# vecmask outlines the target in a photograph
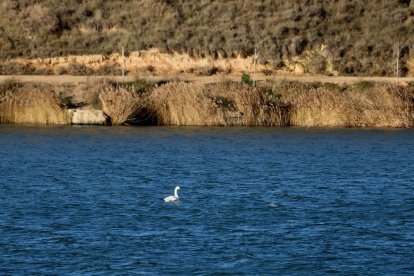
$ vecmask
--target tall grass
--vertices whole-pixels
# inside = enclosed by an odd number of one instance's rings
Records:
[[[362,90],[360,84],[342,87],[326,86],[314,87],[310,85],[297,83],[276,83],[275,86],[281,91],[283,99],[291,104],[293,108],[290,118],[290,124],[294,126],[317,127],[409,127],[413,126],[413,104],[410,99],[411,91],[409,87],[405,87],[392,84],[374,84]]]
[[[279,98],[262,89],[255,89],[246,85],[228,82],[209,85],[204,87],[200,85],[188,83],[172,83],[161,86],[155,89],[149,96],[149,109],[153,112],[153,116],[157,118],[158,123],[164,125],[177,125],[228,126],[232,125],[255,126],[261,125],[274,126],[286,126],[288,122],[286,114],[288,106],[280,102]]]
[[[7,124],[12,123],[15,124],[69,124],[69,119],[67,113],[60,106],[54,92],[44,87],[35,85],[8,84],[8,87],[2,86],[4,88],[0,92],[0,124]]]
[[[189,126],[199,126],[226,125],[225,121],[219,109],[216,108],[213,102],[203,93],[202,86],[196,84],[177,82],[173,82],[155,88],[149,96],[148,103],[148,109],[156,119],[159,125],[173,125],[180,126],[184,125]]]
[[[367,85],[359,84],[342,86],[325,84],[308,84],[287,82],[277,83],[261,83],[255,88],[241,83],[223,82],[204,86],[188,83],[170,83],[156,88],[148,97],[147,107],[160,125],[204,125],[229,126],[233,125],[248,126],[290,126],[313,127],[412,127],[414,122],[413,114],[414,106],[413,102],[414,88],[410,86],[402,86],[391,84],[373,84]]]
[[[112,124],[119,125],[139,125],[146,124],[174,126],[289,126],[312,127],[412,127],[414,123],[414,84],[405,85],[372,83],[360,83],[352,85],[337,85],[317,83],[307,84],[295,82],[259,82],[255,88],[241,82],[225,81],[218,83],[204,85],[182,82],[161,83],[157,85],[139,82],[121,85],[115,85],[108,82],[86,85],[63,89],[68,93],[58,94],[59,89],[46,85],[21,84],[12,81],[0,84],[0,123],[53,124],[69,124],[69,118],[63,106],[74,106],[72,102],[87,101],[82,108],[102,107],[103,111],[111,118]]]
[[[102,103],[103,110],[111,119],[111,123],[115,125],[130,124],[134,123],[137,114],[139,110],[143,107],[143,102],[146,96],[139,95],[131,88],[116,86],[109,84],[100,94],[99,97]]]
[[[234,111],[239,112],[243,116],[234,124],[248,126],[289,126],[289,121],[288,117],[290,108],[289,104],[285,103],[281,101],[279,95],[275,94],[272,90],[267,87],[258,87],[254,88],[248,85],[234,82],[223,82],[207,86],[205,89],[206,93],[211,97],[226,99],[226,101],[232,103],[229,109],[219,103],[225,111]]]

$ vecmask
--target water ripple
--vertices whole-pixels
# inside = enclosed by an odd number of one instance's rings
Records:
[[[414,176],[414,130],[326,130],[259,128],[162,128],[34,127],[0,126],[0,256],[0,274],[129,274],[168,275],[209,274],[355,274],[414,274],[414,193],[412,187]],[[181,202],[166,205],[161,198],[170,194],[177,183],[181,186]]]

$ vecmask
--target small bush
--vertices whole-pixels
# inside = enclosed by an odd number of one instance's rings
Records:
[[[242,79],[242,83],[243,83],[251,87],[253,87],[254,83],[251,79],[249,74],[245,72],[244,72],[241,79]]]
[[[149,66],[145,66],[147,67],[145,68],[148,73],[153,74],[156,72],[156,68],[154,66],[150,65],[147,65]]]

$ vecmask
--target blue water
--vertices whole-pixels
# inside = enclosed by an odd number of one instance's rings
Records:
[[[292,274],[348,274],[414,275],[414,130],[297,129],[261,128],[189,128],[45,127],[0,126],[0,274],[146,274],[153,275],[224,274],[269,275]],[[163,203],[163,197],[171,195],[176,184],[181,186],[180,203]]]

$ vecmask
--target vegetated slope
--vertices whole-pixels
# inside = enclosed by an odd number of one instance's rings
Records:
[[[211,58],[253,55],[255,46],[259,48],[260,62],[272,64],[276,68],[284,67],[292,57],[302,57],[308,59],[312,73],[326,73],[330,66],[341,74],[352,75],[394,75],[397,51],[401,54],[401,74],[413,75],[414,37],[414,1],[406,0],[376,0],[370,1],[348,0],[228,0],[224,1],[214,0],[189,1],[185,0],[135,0],[115,1],[93,0],[2,0],[0,4],[0,58],[5,59],[19,56],[30,57],[43,57],[73,54],[106,54],[120,51],[120,46],[126,46],[129,51],[143,50],[153,48],[168,52],[185,52],[195,57],[211,56]],[[327,47],[320,51],[324,44]]]

